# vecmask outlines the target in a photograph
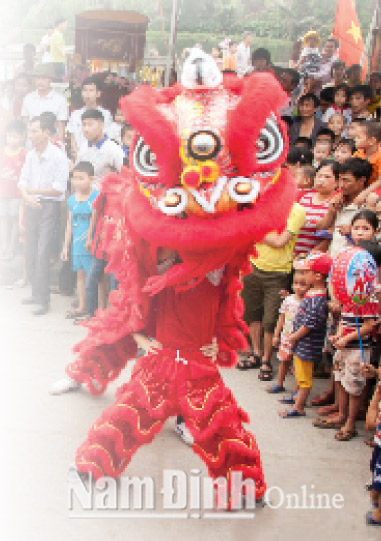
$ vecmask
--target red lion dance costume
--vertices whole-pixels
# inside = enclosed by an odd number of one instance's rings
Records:
[[[182,414],[195,442],[192,448],[205,462],[212,477],[229,476],[232,471],[242,471],[243,478],[252,478],[256,484],[256,499],[264,497],[265,485],[259,451],[254,437],[242,425],[250,420],[221,379],[218,368],[235,366],[237,349],[246,349],[246,327],[241,319],[240,274],[250,271],[248,255],[253,253],[253,243],[260,241],[268,231],[283,230],[295,193],[295,188],[287,169],[281,169],[287,150],[285,129],[277,113],[287,96],[270,73],[256,73],[242,80],[231,74],[225,81],[205,54],[197,50],[189,59],[182,79],[183,85],[160,90],[145,85],[120,101],[124,115],[137,131],[130,153],[132,166],[120,175],[112,174],[105,178],[97,204],[104,209],[103,242],[109,263],[107,271],[115,273],[120,288],[110,294],[110,306],[87,324],[89,331],[87,338],[75,347],[78,357],[67,369],[68,375],[88,387],[93,394],[102,393],[109,382],[117,378],[128,360],[135,357],[137,349],[131,333],[142,332],[157,339],[164,347],[156,354],[148,354],[136,361],[130,381],[118,388],[115,404],[105,410],[90,430],[87,438],[77,451],[76,466],[79,472],[91,472],[95,478],[120,475],[141,445],[151,442],[169,416]],[[175,250],[180,261],[158,276],[155,251],[160,246]],[[216,363],[203,355],[199,348],[210,342],[217,336],[219,351]]]

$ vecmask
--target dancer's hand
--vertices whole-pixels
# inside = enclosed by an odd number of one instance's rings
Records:
[[[213,362],[216,362],[219,349],[217,339],[218,338],[214,337],[213,336],[212,343],[201,347],[200,350],[204,355],[204,356],[209,357],[211,358]]]
[[[163,348],[162,344],[156,340],[155,339],[151,340],[146,336],[144,334],[138,333],[133,333],[132,335],[138,347],[142,349],[145,353],[146,355],[149,354],[157,354],[159,349],[160,350]]]

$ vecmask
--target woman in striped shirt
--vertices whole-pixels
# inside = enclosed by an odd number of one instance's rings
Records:
[[[299,201],[306,211],[306,217],[305,222],[299,233],[296,243],[294,252],[296,257],[308,253],[312,250],[326,251],[328,247],[328,241],[317,235],[317,226],[327,213],[329,206],[330,200],[335,193],[337,188],[339,173],[339,164],[332,160],[324,160],[317,170],[314,183],[314,190],[310,191],[303,195]]]

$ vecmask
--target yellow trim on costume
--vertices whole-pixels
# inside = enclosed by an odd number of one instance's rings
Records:
[[[153,411],[154,410],[155,410],[162,406],[165,402],[168,402],[168,398],[166,398],[156,406],[154,407],[151,405],[150,396],[149,392],[144,384],[141,380],[138,380],[138,381],[141,385],[143,388],[144,392],[145,392],[148,399],[148,401]]]
[[[127,404],[116,404],[117,407],[123,407],[133,411],[137,414],[138,419],[137,422],[137,426],[138,430],[141,434],[145,435],[149,434],[153,426],[154,426],[157,424],[163,423],[163,421],[159,420],[157,421],[152,425],[150,430],[145,431],[141,429],[140,420],[140,415],[136,409],[134,407],[126,405]]]
[[[271,181],[271,184],[275,184],[278,181],[281,174],[281,169],[278,169],[278,170]]]
[[[210,394],[215,390],[219,388],[220,385],[218,384],[213,387],[206,393],[205,398],[203,402],[201,407],[194,406],[191,402],[190,398],[187,396],[186,395],[186,399],[188,403],[192,408],[192,409],[200,411],[203,410],[208,399]]]
[[[87,445],[86,448],[87,450],[94,449],[101,449],[105,452],[108,457],[110,461],[110,465],[115,474],[117,473],[117,469],[115,468],[114,461],[109,451],[104,447],[100,444],[90,444],[92,445]]]
[[[224,439],[218,446],[216,458],[212,455],[208,453],[203,449],[199,443],[195,443],[194,446],[195,447],[199,448],[202,452],[203,455],[207,457],[214,457],[212,458],[207,458],[210,462],[214,463],[218,462],[220,454],[220,450],[222,445],[227,442],[235,442],[246,448],[250,449],[250,450],[254,449],[250,446],[249,448],[242,440],[234,439]]]

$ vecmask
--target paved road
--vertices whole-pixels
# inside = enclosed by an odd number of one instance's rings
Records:
[[[255,518],[240,519],[238,514],[227,519],[219,513],[210,518],[184,520],[152,517],[135,519],[122,510],[116,511],[117,518],[107,518],[94,512],[84,516],[77,501],[74,512],[82,514],[82,518],[70,518],[66,474],[75,452],[91,424],[105,407],[112,403],[116,385],[112,386],[103,397],[95,398],[83,391],[57,397],[47,394],[50,384],[62,376],[66,364],[71,358],[71,346],[84,335],[84,331],[63,318],[71,299],[58,296],[52,298],[52,312],[42,318],[32,317],[30,308],[19,304],[27,290],[1,288],[0,293],[0,310],[3,351],[2,360],[2,435],[1,454],[2,474],[1,485],[3,521],[1,539],[7,541],[99,541],[193,540],[214,541],[260,539],[264,541],[279,538],[286,541],[305,539],[321,541],[331,534],[336,540],[378,540],[381,531],[364,526],[364,514],[369,509],[368,496],[363,487],[369,477],[368,468],[370,452],[363,442],[365,431],[362,424],[359,438],[347,443],[336,442],[331,431],[319,431],[310,426],[315,412],[310,408],[306,419],[282,420],[277,416],[277,401],[265,392],[265,384],[258,381],[256,372],[224,371],[223,376],[241,404],[251,415],[250,429],[255,433],[261,450],[268,486],[281,488],[285,494],[296,493],[302,498],[302,486],[306,484],[308,495],[326,493],[332,498],[337,492],[344,497],[344,509],[287,509],[285,505],[276,510],[268,506],[256,510]],[[153,477],[158,497],[164,469],[182,469],[191,477],[191,469],[200,469],[206,477],[205,465],[173,434],[171,419],[153,444],[141,449],[127,469],[128,476]],[[272,501],[274,506],[280,503],[274,490]],[[119,381],[127,380],[130,372],[126,370]],[[162,511],[158,503],[155,513]]]

